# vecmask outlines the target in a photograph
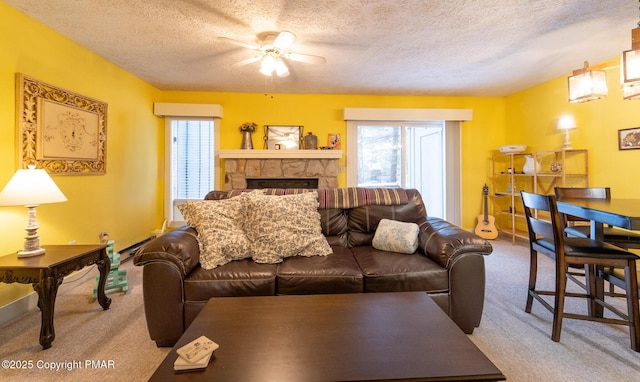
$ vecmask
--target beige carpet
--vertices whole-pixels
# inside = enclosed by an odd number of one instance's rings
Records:
[[[550,340],[552,314],[535,300],[531,315],[525,312],[529,266],[529,255],[528,242],[522,241],[513,247],[510,241],[496,240],[492,242],[494,253],[486,258],[487,281],[485,307],[481,324],[469,338],[497,365],[510,381],[640,381],[640,354],[630,349],[629,330],[626,326],[612,325],[580,320],[564,320],[560,342]],[[539,287],[553,289],[554,277],[554,263],[546,256],[539,256]],[[568,298],[566,309],[586,314],[586,302],[582,299]],[[614,306],[626,311],[625,299],[612,299]],[[571,290],[579,292],[574,283],[568,283]]]
[[[550,341],[551,314],[535,302],[532,315],[524,312],[528,267],[528,248],[521,244],[513,247],[509,241],[497,240],[492,242],[496,251],[487,259],[487,286],[484,316],[480,327],[469,337],[503,372],[510,381],[638,381],[640,377],[640,353],[630,351],[628,329],[624,327],[572,320],[565,320],[560,343]],[[76,281],[62,284],[58,293],[55,318],[56,338],[51,349],[42,350],[38,342],[41,314],[35,309],[0,327],[0,360],[34,361],[33,369],[26,370],[0,370],[0,381],[146,381],[170,350],[158,347],[149,339],[144,318],[141,283],[142,269],[128,261],[122,267],[128,271],[130,290],[125,294],[115,291],[108,291],[112,301],[111,308],[105,312],[92,298],[93,285],[97,270],[92,268],[85,276]],[[82,366],[54,371],[37,368],[38,362],[79,362]],[[544,258],[540,271],[546,275],[544,283],[550,285],[553,281],[551,260]],[[113,368],[101,369],[85,367],[85,360],[113,362]],[[585,308],[582,303],[569,303],[570,307],[579,310]],[[615,304],[624,307],[622,299]]]
[[[65,280],[59,289],[55,307],[54,324],[56,337],[50,349],[43,350],[38,342],[41,316],[37,308],[0,327],[0,360],[33,361],[33,368],[25,370],[0,370],[0,381],[146,381],[169,352],[169,348],[157,348],[148,335],[144,314],[142,292],[142,269],[128,261],[120,268],[127,270],[129,291],[125,294],[116,289],[107,291],[107,295],[112,299],[110,309],[105,311],[92,297],[97,267],[85,268],[88,272],[83,277],[72,282]],[[85,366],[85,360],[96,361],[109,368],[94,368]],[[54,367],[63,366],[58,370],[38,369],[38,365]]]

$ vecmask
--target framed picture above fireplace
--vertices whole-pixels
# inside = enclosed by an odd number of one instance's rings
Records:
[[[296,150],[300,149],[303,136],[303,126],[293,126],[271,125],[264,125],[264,145],[265,149],[274,150]]]

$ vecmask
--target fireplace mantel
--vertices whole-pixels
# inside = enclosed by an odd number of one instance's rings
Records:
[[[223,159],[341,159],[343,154],[342,150],[261,150],[249,150],[242,149],[238,150],[219,150],[219,157]]]

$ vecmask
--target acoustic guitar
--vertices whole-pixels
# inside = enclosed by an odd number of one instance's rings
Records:
[[[478,215],[478,221],[477,225],[475,229],[475,234],[485,239],[491,240],[497,238],[498,232],[495,226],[495,218],[488,214],[488,186],[485,184],[483,188],[484,204],[484,211],[483,215]]]

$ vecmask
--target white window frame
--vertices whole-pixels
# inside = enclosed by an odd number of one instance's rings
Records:
[[[184,104],[162,103],[154,103],[154,115],[165,117],[164,131],[165,139],[164,155],[165,159],[164,166],[164,194],[163,199],[164,213],[164,217],[167,221],[169,227],[178,227],[186,224],[180,214],[175,212],[172,179],[172,156],[172,144],[171,124],[172,120],[208,120],[213,121],[214,145],[213,165],[214,177],[213,176],[214,184],[212,190],[219,189],[221,172],[219,156],[220,146],[220,123],[223,113],[222,106],[213,104]]]
[[[344,108],[344,119],[347,123],[347,157],[357,158],[357,126],[377,122],[388,124],[403,122],[408,123],[441,120],[445,121],[445,156],[446,174],[445,179],[447,191],[447,197],[445,203],[445,219],[457,225],[462,225],[462,216],[461,209],[462,203],[461,176],[462,172],[461,157],[461,122],[472,120],[472,109],[424,109],[380,108]],[[358,181],[357,170],[357,161],[347,161],[347,187],[355,187]]]

